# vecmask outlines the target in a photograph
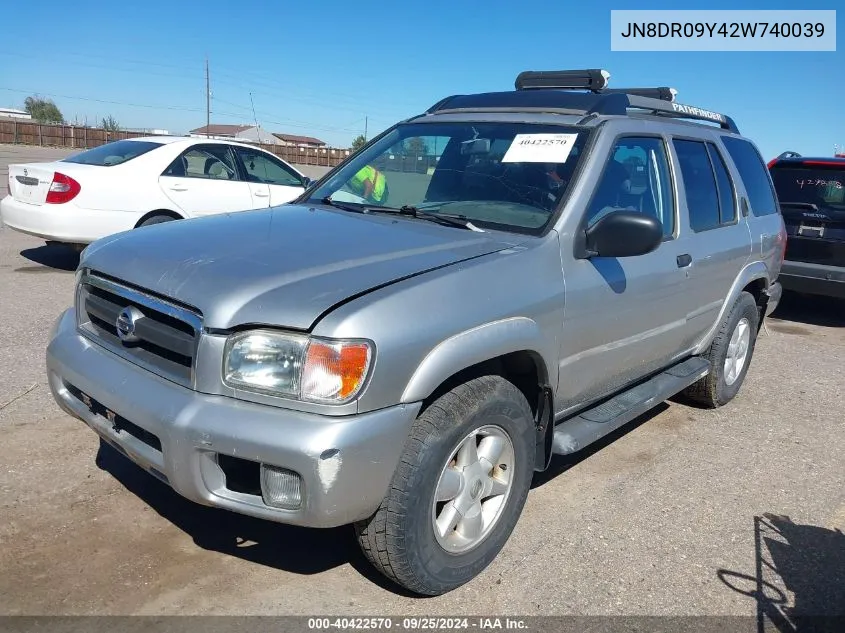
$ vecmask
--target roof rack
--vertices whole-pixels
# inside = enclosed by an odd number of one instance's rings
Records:
[[[601,94],[613,94],[620,93],[657,99],[670,102],[674,102],[677,94],[677,90],[669,87],[657,87],[655,88],[627,88],[605,89],[600,91]]]
[[[522,71],[515,80],[515,90],[544,89],[585,89],[597,92],[605,88],[611,75],[606,71],[601,69],[584,70],[540,71]]]
[[[426,114],[467,111],[507,112],[530,111],[592,115],[625,115],[632,111],[642,111],[650,115],[718,123],[722,129],[740,133],[735,123],[728,115],[675,102],[676,90],[668,87],[646,88],[606,88],[610,75],[606,70],[593,69],[588,70],[540,71],[523,71],[516,78],[514,91],[451,96],[441,100],[427,110]]]

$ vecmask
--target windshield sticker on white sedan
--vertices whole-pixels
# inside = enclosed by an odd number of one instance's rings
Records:
[[[524,162],[553,163],[566,163],[578,134],[560,134],[548,133],[546,134],[517,134],[501,161],[504,163]]]

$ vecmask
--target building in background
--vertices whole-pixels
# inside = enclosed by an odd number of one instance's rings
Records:
[[[155,128],[121,128],[121,132],[122,131],[145,134],[151,136],[170,136],[171,134],[168,130]]]
[[[206,137],[217,139],[270,144],[276,145],[281,143],[277,137],[259,126],[251,125],[212,124],[189,131],[189,136],[205,138]]]
[[[9,118],[16,119],[31,120],[32,118],[30,114],[23,110],[12,108],[0,107],[0,118]]]
[[[283,133],[274,132],[273,134],[282,145],[289,146],[316,148],[322,148],[327,146],[327,144],[319,139],[313,137],[294,135]]]

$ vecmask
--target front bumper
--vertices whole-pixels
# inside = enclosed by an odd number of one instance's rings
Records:
[[[364,414],[338,417],[322,416],[195,392],[159,377],[123,359],[88,340],[77,332],[73,307],[58,318],[47,352],[47,367],[50,389],[61,408],[83,421],[120,452],[194,502],[283,523],[315,527],[334,527],[366,518],[376,510],[386,494],[410,429],[421,404],[402,405]],[[298,510],[278,509],[265,504],[260,495],[237,492],[227,487],[226,475],[218,463],[218,455],[231,456],[292,470],[301,477],[302,505]],[[107,410],[130,422],[136,431],[117,430],[102,411]],[[81,391],[96,404],[89,408],[78,395]],[[145,433],[159,442],[145,440]]]
[[[38,205],[21,202],[8,195],[0,201],[0,218],[3,224],[14,230],[50,241],[87,244],[105,236],[132,229],[143,214],[119,211],[109,211],[85,209],[71,203]]]
[[[839,298],[845,298],[845,267],[785,260],[783,264],[778,279],[782,284],[784,289],[811,294],[822,295]]]

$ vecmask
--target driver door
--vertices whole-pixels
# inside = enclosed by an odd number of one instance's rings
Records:
[[[235,150],[242,167],[252,198],[252,204],[255,209],[277,206],[289,202],[299,196],[305,189],[301,177],[291,168],[275,157],[259,150],[238,146],[234,146]]]
[[[637,379],[666,367],[691,343],[687,324],[688,300],[685,296],[688,286],[681,243],[677,238],[678,224],[673,185],[665,141],[660,137],[639,136],[618,138],[586,212],[586,226],[591,226],[606,214],[620,208],[637,211],[657,217],[664,225],[664,239],[656,250],[640,256],[575,259],[571,240],[562,240],[562,260],[566,292],[565,314],[561,350],[558,411],[611,394]]]

